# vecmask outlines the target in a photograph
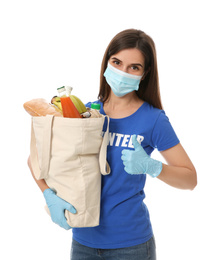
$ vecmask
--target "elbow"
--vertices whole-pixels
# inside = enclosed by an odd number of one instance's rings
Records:
[[[189,184],[191,184],[189,188],[191,191],[195,189],[197,185],[197,175],[196,170],[192,170],[194,171],[191,173],[191,183]]]
[[[27,160],[27,164],[30,169],[31,169],[31,166],[30,155]]]
[[[197,184],[197,181],[195,182],[191,185],[189,189],[192,191],[196,188]]]

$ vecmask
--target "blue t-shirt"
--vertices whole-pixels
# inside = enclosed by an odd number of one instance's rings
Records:
[[[102,177],[101,209],[100,216],[100,225],[96,227],[84,228],[73,228],[73,239],[86,246],[94,248],[109,249],[128,247],[140,244],[146,242],[153,236],[153,232],[147,207],[143,201],[145,197],[144,188],[147,175],[143,174],[137,175],[131,175],[125,172],[123,163],[121,159],[121,153],[123,149],[133,149],[131,138],[132,134],[136,134],[139,141],[149,156],[156,147],[160,151],[168,149],[178,144],[179,141],[164,111],[157,109],[145,102],[135,113],[127,117],[119,119],[110,119],[109,132],[109,144],[107,150],[107,159],[111,169],[111,174]],[[95,101],[101,104],[100,112],[105,115],[101,101]],[[92,106],[88,102],[87,107]]]

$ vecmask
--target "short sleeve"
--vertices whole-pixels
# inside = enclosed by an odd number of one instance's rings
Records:
[[[101,105],[102,108],[102,103],[98,100],[95,101],[86,103],[85,105],[86,107],[91,108],[91,104],[93,103],[97,103]]]
[[[158,151],[162,151],[170,148],[176,145],[180,142],[168,118],[163,110],[162,110],[157,119],[155,123],[154,128],[152,132],[152,137],[151,139],[153,147],[158,149]]]
[[[91,108],[91,106],[92,102],[89,102],[85,104],[86,107]]]

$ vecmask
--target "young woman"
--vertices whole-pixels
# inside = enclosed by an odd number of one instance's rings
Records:
[[[171,186],[182,189],[194,189],[197,183],[196,170],[180,143],[162,107],[160,96],[157,65],[155,46],[153,40],[141,30],[130,29],[121,32],[114,37],[107,48],[102,62],[99,98],[96,102],[101,104],[100,113],[110,116],[110,131],[107,158],[111,168],[111,175],[102,176],[101,214],[99,226],[90,228],[73,228],[73,238],[71,254],[71,260],[87,259],[92,260],[98,259],[115,260],[136,260],[156,260],[156,253],[154,237],[148,210],[143,201],[145,197],[144,188],[147,176],[157,178]],[[74,213],[77,209],[63,201],[54,194],[42,180],[37,182],[43,192],[54,222],[67,229],[69,228],[64,218],[64,208]],[[164,164],[150,157],[151,153],[155,148],[159,150],[168,164]]]

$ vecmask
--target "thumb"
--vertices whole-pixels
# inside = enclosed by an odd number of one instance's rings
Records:
[[[76,210],[71,204],[67,202],[65,209],[74,214],[76,214]]]
[[[132,135],[132,142],[135,150],[141,147],[141,146],[137,140],[137,136],[136,135]]]

